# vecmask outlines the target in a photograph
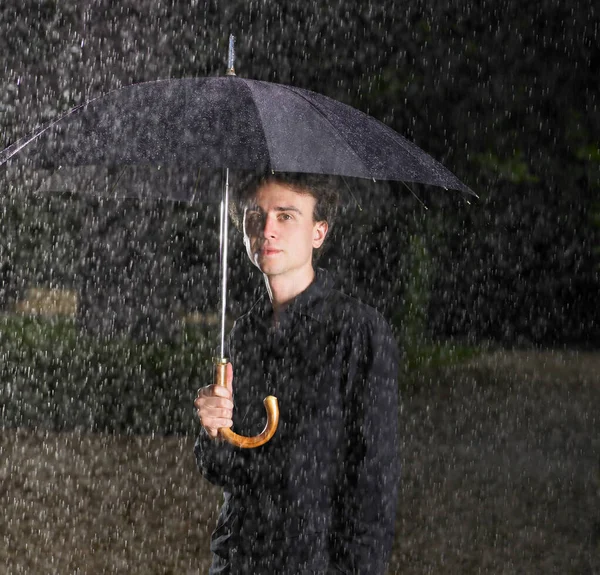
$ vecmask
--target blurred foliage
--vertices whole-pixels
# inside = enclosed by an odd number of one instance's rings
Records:
[[[428,312],[429,302],[431,296],[433,263],[423,236],[413,235],[409,241],[409,257],[411,261],[407,270],[404,294],[404,308],[396,322],[401,330],[403,346],[407,349],[417,349],[427,341]]]
[[[404,354],[400,372],[400,392],[409,392],[413,389],[423,385],[430,386],[439,370],[450,368],[475,358],[484,352],[486,346],[476,346],[455,342],[431,342],[413,343],[404,348]],[[440,378],[446,381],[448,379]]]
[[[78,104],[128,84],[156,79],[224,74],[228,33],[237,34],[236,72],[243,77],[286,83],[315,90],[359,108],[390,125],[444,163],[481,197],[469,206],[442,191],[412,187],[428,208],[429,227],[421,229],[410,221],[420,219],[422,209],[402,185],[390,185],[397,198],[389,212],[368,221],[360,214],[355,224],[341,228],[357,235],[342,239],[357,250],[332,250],[329,262],[346,290],[383,310],[389,318],[405,312],[404,296],[415,297],[407,237],[421,233],[431,259],[430,292],[422,294],[417,318],[426,313],[425,333],[436,339],[455,337],[469,341],[495,340],[507,345],[563,345],[596,346],[600,343],[600,308],[595,304],[600,285],[597,249],[600,244],[600,229],[594,224],[598,194],[600,123],[598,82],[600,13],[591,1],[526,3],[510,0],[444,4],[434,0],[362,2],[284,2],[128,0],[100,0],[90,3],[26,0],[0,5],[0,51],[4,72],[0,80],[0,146],[5,146]],[[60,283],[73,270],[55,267],[51,258],[29,273],[7,243],[32,231],[32,242],[59,251],[70,247],[47,242],[49,228],[41,220],[37,229],[16,200],[7,209],[23,223],[0,241],[3,269],[17,281],[0,289],[6,301],[14,297],[14,291],[38,281]],[[180,292],[193,285],[187,301],[215,301],[202,292],[210,286],[193,280],[210,267],[205,259],[212,248],[196,238],[186,247],[201,260]],[[90,289],[90,308],[102,309],[104,291],[95,268],[84,282]],[[140,287],[143,283],[113,272],[110,305],[116,307],[121,282]],[[240,272],[232,285],[248,286],[241,278],[251,273],[241,254],[232,267]],[[138,278],[152,277],[149,255]],[[234,293],[234,311],[243,310],[242,298]],[[375,200],[364,203],[365,211],[375,210]]]
[[[62,430],[75,428],[114,433],[186,433],[198,430],[192,403],[196,390],[210,381],[212,376],[211,344],[215,334],[199,326],[187,326],[180,341],[141,343],[125,338],[101,339],[81,332],[72,320],[35,318],[15,316],[0,318],[0,425],[4,427],[22,427]]]
[[[436,243],[435,233],[428,234],[422,231],[420,235],[415,234],[410,237],[408,247],[408,263],[405,276],[406,280],[403,296],[403,306],[394,317],[393,321],[399,333],[399,341],[401,346],[400,385],[400,393],[406,393],[423,385],[430,386],[438,371],[467,361],[479,355],[483,348],[458,340],[437,340],[432,335],[429,324],[429,307],[434,285],[433,280],[435,265],[427,244]]]
[[[78,429],[87,431],[126,434],[195,434],[199,427],[192,404],[197,389],[211,382],[212,360],[216,330],[197,325],[186,325],[179,340],[143,343],[124,337],[100,338],[80,330],[73,320],[12,315],[0,318],[0,428],[24,427],[58,431]],[[469,360],[480,353],[480,348],[448,342],[437,343],[420,339],[406,341],[403,348],[399,382],[401,394],[422,384],[429,373]]]
[[[592,228],[596,230],[596,236],[595,241],[592,246],[592,252],[594,256],[596,264],[596,268],[600,273],[600,144],[579,149],[577,154],[580,159],[586,163],[587,179],[594,191],[596,197],[591,206],[589,218]]]
[[[517,184],[522,183],[538,183],[540,178],[532,173],[528,164],[525,160],[521,151],[515,150],[514,156],[503,160],[489,152],[485,155],[475,155],[474,160],[480,164],[482,172],[486,172],[489,177],[494,177]]]
[[[594,205],[592,210],[590,214],[590,219],[593,226],[600,232],[600,202],[594,203]],[[600,270],[600,240],[598,243],[591,248],[596,258],[597,269]]]

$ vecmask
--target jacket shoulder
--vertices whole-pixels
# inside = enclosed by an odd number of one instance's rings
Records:
[[[371,333],[375,332],[391,334],[391,329],[388,323],[381,313],[373,307],[363,302],[336,289],[332,289],[325,303],[325,310],[324,317],[336,323],[358,330],[365,330]]]

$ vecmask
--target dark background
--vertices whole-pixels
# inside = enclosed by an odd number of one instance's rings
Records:
[[[156,79],[224,74],[229,32],[237,35],[236,70],[239,76],[291,84],[318,91],[354,106],[389,124],[442,162],[480,196],[469,205],[450,192],[413,186],[417,198],[401,184],[380,185],[381,198],[345,211],[323,264],[334,270],[342,287],[381,309],[397,326],[413,324],[422,337],[441,339],[451,337],[474,343],[495,342],[504,346],[596,347],[600,341],[600,313],[598,309],[600,225],[599,187],[600,155],[599,81],[598,12],[592,1],[523,3],[516,0],[460,3],[435,2],[263,2],[23,1],[0,6],[0,144],[2,148],[82,102],[128,84]],[[0,246],[2,304],[7,311],[30,286],[75,288],[80,295],[82,322],[95,330],[168,334],[172,318],[191,311],[214,312],[217,299],[217,206],[208,204],[198,206],[102,204],[71,198],[24,198],[2,197]],[[251,272],[235,236],[231,290],[231,315],[241,311],[261,288],[256,274],[249,295],[244,277]]]
[[[599,389],[600,313],[598,309],[600,225],[599,11],[593,0],[344,2],[255,0],[231,2],[6,0],[0,3],[0,149],[86,100],[137,81],[224,74],[229,32],[237,34],[237,75],[310,88],[352,105],[384,121],[441,161],[480,196],[468,206],[456,193],[426,187],[350,182],[360,204],[348,201],[322,260],[346,290],[383,310],[418,368],[400,375],[400,439],[403,467],[396,533],[389,573],[598,573],[600,552]],[[205,572],[210,559],[208,539],[221,496],[195,473],[191,447],[199,426],[191,405],[196,389],[210,380],[218,289],[218,210],[216,204],[141,204],[5,193],[0,171],[0,491],[3,513],[0,563],[19,573],[79,572],[178,573]],[[77,320],[15,313],[31,288],[74,290],[80,298]],[[264,288],[242,252],[239,233],[233,233],[230,315],[235,317]],[[197,311],[197,324],[180,321]]]

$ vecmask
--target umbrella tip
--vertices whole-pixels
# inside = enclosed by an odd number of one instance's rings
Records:
[[[228,60],[228,64],[226,72],[226,75],[230,76],[234,76],[236,75],[234,67],[235,53],[235,36],[231,33],[229,37]]]

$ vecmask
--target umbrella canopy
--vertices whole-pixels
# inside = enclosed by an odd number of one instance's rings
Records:
[[[260,171],[304,172],[423,183],[473,193],[457,177],[421,149],[381,122],[351,107],[317,93],[285,85],[227,76],[156,81],[134,85],[112,92],[76,108],[48,126],[14,144],[0,155],[0,165],[5,164],[9,181],[23,181],[23,176],[42,178],[37,185],[49,190],[86,191],[111,194],[141,181],[140,174],[147,176],[153,192],[143,185],[130,195],[145,197],[150,194],[181,200],[195,200],[197,191],[194,170],[221,168]],[[157,186],[159,168],[165,185]]]

